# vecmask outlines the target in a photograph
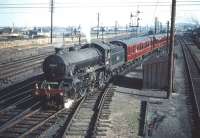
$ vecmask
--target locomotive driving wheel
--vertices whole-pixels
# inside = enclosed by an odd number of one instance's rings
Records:
[[[79,92],[80,97],[84,97],[87,93],[87,88],[81,88],[80,87]]]
[[[95,86],[94,84],[93,84],[89,86],[89,93],[93,93],[94,92]]]
[[[75,101],[77,100],[79,96],[77,90],[77,88],[73,87],[72,88],[69,93],[69,98]]]
[[[60,108],[61,108],[65,106],[65,102],[66,104],[69,99],[75,100],[77,97],[75,92],[77,91],[75,89],[71,89],[70,90],[69,85],[67,85],[63,80],[60,84],[59,89],[65,90],[64,91],[63,95],[59,97],[57,101],[59,109]]]

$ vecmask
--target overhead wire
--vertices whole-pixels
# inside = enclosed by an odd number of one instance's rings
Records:
[[[99,4],[94,2],[89,2],[82,5],[81,3],[73,2],[55,2],[55,9],[74,8],[85,8],[96,7],[115,8],[134,7],[140,6],[141,7],[155,7],[153,15],[153,18],[155,18],[155,14],[157,10],[158,7],[169,7],[171,6],[171,2],[167,1],[162,1],[156,0],[158,1],[138,1],[135,3],[130,2],[122,3],[106,3],[100,2]],[[10,12],[1,12],[2,10],[11,9],[48,9],[50,8],[50,4],[48,3],[0,3],[0,14],[9,14]],[[179,0],[178,2],[177,0],[177,7],[186,6],[200,6],[200,1],[184,1]],[[30,12],[11,12],[12,15],[13,14],[25,14]],[[187,12],[191,12],[194,10],[189,10],[191,11],[185,11]],[[184,11],[186,10],[182,10],[180,11]],[[199,10],[195,10],[193,11],[197,11]]]
[[[50,3],[0,3],[0,5],[5,6],[10,6],[15,5],[13,6],[18,5],[48,5]]]
[[[0,3],[0,5],[6,5],[4,6],[9,5],[49,5],[49,3]],[[158,3],[168,3],[168,4],[172,2],[166,1],[158,1],[160,2],[156,1],[141,1],[139,2],[135,2],[134,3],[138,4],[141,3],[146,4],[151,3],[149,4],[153,3],[157,4]],[[79,2],[55,2],[55,4],[82,4]],[[177,3],[199,3],[200,1],[177,1]],[[94,3],[110,3],[114,4],[111,2],[104,2],[98,1],[100,2],[82,2],[85,3],[89,4]],[[131,1],[127,2],[124,2],[129,4],[133,3],[133,2],[129,2]],[[121,1],[120,3],[122,4]]]
[[[101,2],[103,1],[95,2],[97,1],[93,2],[55,2],[55,8],[64,8],[87,7],[85,8],[90,7],[127,7],[144,6],[153,6],[157,7],[162,6],[170,6],[171,4],[171,2],[167,1],[160,1],[156,0],[158,1],[139,1],[132,3],[134,2],[128,1],[123,2],[125,3],[119,2],[114,2],[116,3],[110,2]],[[50,4],[48,3],[0,3],[0,8],[2,9],[4,9],[9,8],[7,9],[14,8],[49,8]],[[181,1],[177,1],[177,6],[196,6],[200,5],[200,1],[188,1],[179,0]]]
[[[153,4],[155,5],[151,4],[153,5],[132,5],[129,4],[125,5],[73,5],[59,6],[55,6],[55,8],[95,8],[99,7],[112,8],[129,7],[135,7],[139,6],[144,7],[167,7],[172,5],[168,4],[170,5],[159,5]],[[33,8],[38,9],[45,9],[50,7],[48,6],[14,6],[16,7],[12,6],[0,6],[0,9],[35,9]],[[177,7],[184,6],[200,6],[200,2],[199,4],[181,4],[177,5]]]

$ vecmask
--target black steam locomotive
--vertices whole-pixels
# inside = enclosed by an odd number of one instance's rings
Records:
[[[113,72],[119,71],[120,67],[124,64],[125,53],[123,47],[110,44],[106,44],[102,42],[97,42],[99,43],[94,43],[83,46],[82,48],[74,51],[67,52],[63,50],[57,50],[56,54],[48,56],[43,63],[43,70],[45,77],[45,79],[40,86],[36,85],[36,89],[35,96],[42,98],[43,101],[58,105],[63,105],[67,98],[77,99],[78,97],[82,97],[89,93],[93,92],[95,86],[100,88],[100,89],[104,88],[105,84],[113,74]]]
[[[77,50],[71,51],[66,51],[61,49],[57,49],[55,54],[49,56],[44,60],[43,65],[43,71],[45,76],[45,80],[40,84],[36,84],[36,90],[33,96],[41,98],[44,103],[52,104],[58,106],[64,106],[65,100],[69,98],[73,99],[77,99],[86,95],[93,92],[96,87],[103,89],[108,80],[113,76],[117,74],[123,70],[132,62],[136,59],[141,57],[156,49],[166,45],[166,35],[160,35],[156,38],[151,37],[134,38],[124,40],[109,42],[111,43],[98,42],[87,44]],[[155,42],[152,40],[156,40]]]

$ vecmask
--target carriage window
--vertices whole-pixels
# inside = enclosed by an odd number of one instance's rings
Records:
[[[129,46],[128,49],[128,54],[132,53],[131,52],[131,46]]]
[[[131,53],[135,52],[134,51],[134,47],[132,45],[131,49]]]

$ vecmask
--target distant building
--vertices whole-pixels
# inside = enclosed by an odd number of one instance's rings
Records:
[[[22,37],[20,33],[19,34],[18,30],[14,30],[13,28],[9,27],[3,27],[5,28],[0,28],[0,40],[9,40],[20,39]]]
[[[8,34],[12,33],[12,28],[8,27],[4,27],[6,28],[0,28],[0,34]]]

